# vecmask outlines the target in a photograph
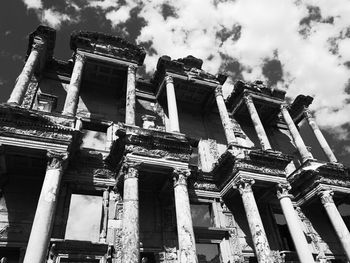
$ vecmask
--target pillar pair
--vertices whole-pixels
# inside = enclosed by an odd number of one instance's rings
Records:
[[[122,262],[135,263],[139,262],[140,249],[139,222],[139,201],[138,186],[139,164],[135,163],[127,162],[125,166],[123,203],[122,241]],[[175,203],[177,223],[179,248],[179,263],[194,263],[198,261],[196,255],[195,240],[190,209],[190,205],[187,187],[187,179],[190,174],[189,169],[177,169],[173,171]]]
[[[236,183],[238,189],[241,195],[248,222],[249,228],[251,232],[256,255],[259,263],[273,263],[274,259],[271,252],[261,218],[257,206],[252,189],[252,185],[254,184],[254,179],[240,178]],[[297,251],[298,256],[301,263],[310,263],[314,262],[311,252],[307,249],[308,245],[302,230],[301,229],[301,223],[300,223],[291,201],[291,197],[288,192],[290,188],[289,184],[279,184],[277,190],[277,196],[280,201],[281,207]]]
[[[43,263],[46,257],[51,235],[52,227],[53,227],[55,211],[57,204],[58,195],[66,159],[67,159],[67,153],[50,151],[47,153],[48,159],[47,167],[36,211],[24,259],[23,263]]]

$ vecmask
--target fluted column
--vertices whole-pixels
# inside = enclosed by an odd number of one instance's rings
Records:
[[[126,171],[124,177],[123,200],[123,206],[122,229],[122,258],[121,262],[135,263],[139,262],[140,249],[139,224],[139,204],[138,181],[138,177],[139,173],[138,169],[139,165],[136,163],[126,163],[125,166]]]
[[[74,116],[76,113],[79,100],[79,95],[80,87],[83,71],[83,69],[86,58],[85,56],[77,52],[75,55],[75,61],[70,81],[70,83],[68,87],[67,94],[64,107],[63,114],[68,115]]]
[[[106,242],[107,232],[108,217],[109,201],[109,192],[107,188],[103,193],[103,205],[102,223],[102,227],[100,235],[100,242]]]
[[[309,109],[305,108],[307,109],[304,109],[304,115],[306,118],[308,124],[312,129],[323,151],[331,163],[332,162],[337,162],[337,160],[333,152],[330,147],[319,128]]]
[[[291,188],[290,184],[285,184],[278,184],[277,189],[277,196],[280,202],[282,210],[286,220],[287,224],[289,230],[300,261],[302,263],[311,263],[315,262],[311,252],[308,248],[309,246],[306,239],[304,234],[301,228],[301,223],[294,209],[291,199],[292,196],[288,193]]]
[[[167,101],[168,109],[168,113],[170,125],[170,131],[173,132],[180,132],[179,126],[179,122],[177,106],[175,91],[173,78],[170,76],[166,76],[165,79],[166,85]]]
[[[175,169],[173,173],[174,183],[174,191],[176,214],[179,249],[179,263],[194,263],[198,262],[196,253],[195,238],[193,228],[190,206],[190,204],[187,186],[187,179],[191,172],[187,169]]]
[[[228,144],[236,144],[237,142],[234,132],[234,130],[232,122],[227,111],[227,109],[224,100],[222,90],[222,86],[220,85],[215,89],[215,93],[216,101],[221,120],[224,130],[226,138]]]
[[[336,233],[345,252],[347,258],[350,262],[350,235],[349,231],[342,218],[336,206],[332,197],[334,193],[330,190],[324,190],[319,193],[319,195],[321,202],[325,209],[333,227]]]
[[[253,242],[256,255],[257,259],[259,263],[273,263],[273,259],[266,235],[263,225],[254,196],[252,189],[252,185],[255,183],[253,179],[240,178],[236,183],[238,189],[241,195],[246,215]]]
[[[132,65],[131,64],[128,68],[127,75],[127,82],[126,103],[125,123],[129,125],[135,125],[135,120],[136,90],[136,66]]]
[[[262,149],[267,150],[267,149],[271,149],[271,146],[259,116],[254,104],[252,97],[248,95],[244,95],[244,101],[247,107],[253,124],[259,140]]]
[[[64,163],[67,158],[67,153],[49,151],[47,155],[49,160],[48,161],[46,172],[40,195],[28,243],[23,263],[42,263],[47,255],[47,251],[50,240],[54,219],[61,179],[63,174],[64,167]]]
[[[287,107],[284,103],[281,107],[281,112],[284,119],[288,127],[292,137],[295,145],[301,157],[303,162],[304,162],[309,159],[313,159],[312,155],[308,150],[297,128],[288,111]]]
[[[35,37],[30,54],[17,80],[14,88],[12,92],[8,101],[6,101],[10,104],[21,105],[31,79],[34,72],[39,61],[41,54],[44,49],[46,44],[44,39],[40,37]]]

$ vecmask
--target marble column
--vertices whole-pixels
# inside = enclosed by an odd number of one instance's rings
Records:
[[[319,128],[309,109],[306,108],[304,111],[304,115],[306,118],[308,124],[312,129],[323,151],[329,160],[329,161],[334,163],[338,161],[337,160],[333,152],[330,147]]]
[[[35,37],[34,40],[31,51],[25,64],[17,80],[14,88],[7,103],[15,105],[21,105],[31,79],[33,75],[41,56],[46,44],[44,39],[39,37]]]
[[[264,150],[271,149],[271,146],[264,128],[257,111],[254,104],[252,97],[248,95],[245,95],[244,98],[245,103],[247,107],[253,124],[259,140],[262,149]]]
[[[215,89],[215,93],[216,101],[221,120],[224,130],[226,138],[228,145],[237,144],[237,140],[235,136],[234,131],[233,125],[228,113],[227,110],[224,100],[222,90],[222,86],[220,85]]]
[[[76,113],[79,100],[79,94],[83,71],[84,65],[86,58],[85,56],[77,52],[75,55],[75,61],[72,73],[70,80],[70,83],[68,87],[67,94],[64,107],[63,114],[68,115],[74,116]]]
[[[301,223],[294,209],[291,199],[292,196],[288,193],[291,187],[288,183],[284,184],[278,184],[277,189],[277,196],[280,202],[281,207],[286,220],[287,224],[289,230],[297,253],[299,258],[300,263],[313,263],[315,262],[312,255],[311,251],[309,250],[309,246],[305,237],[304,233],[301,228]]]
[[[179,255],[178,263],[194,263],[198,262],[196,251],[196,246],[194,233],[191,214],[189,197],[188,193],[187,184],[187,179],[190,174],[190,170],[186,169],[176,169],[173,171],[174,187],[175,207],[176,211],[177,229],[178,235],[179,251],[178,255]]]
[[[297,128],[288,111],[287,107],[288,106],[284,104],[282,105],[281,106],[281,112],[284,119],[287,125],[293,139],[295,145],[302,159],[302,163],[309,159],[313,159],[312,155],[307,148]]]
[[[333,191],[329,190],[324,190],[319,193],[319,196],[322,204],[324,207],[332,225],[336,233],[345,252],[347,258],[350,262],[350,235],[349,231],[342,218],[335,204],[332,196],[334,195]]]
[[[67,153],[48,151],[47,155],[49,160],[48,161],[47,168],[39,199],[27,247],[23,263],[41,263],[45,260],[51,236],[57,202],[61,179],[63,174],[65,160],[67,159]]]
[[[102,214],[103,212],[102,219],[102,227],[99,241],[104,243],[106,242],[107,232],[108,217],[109,201],[109,192],[107,188],[103,193],[103,203]]]
[[[273,259],[271,251],[259,212],[254,195],[252,190],[252,186],[254,183],[253,179],[240,178],[236,183],[238,189],[241,195],[246,215],[249,227],[252,237],[254,247],[258,263],[273,263]]]
[[[140,251],[139,222],[139,204],[138,181],[138,177],[139,173],[138,169],[139,165],[135,163],[125,163],[124,169],[126,169],[124,177],[123,200],[122,232],[122,257],[121,262],[135,263],[139,262]]]
[[[128,125],[135,125],[135,118],[136,98],[136,71],[137,67],[133,65],[128,66],[127,77],[127,83],[126,100],[126,104],[125,123]]]
[[[167,101],[168,109],[168,113],[170,125],[170,131],[173,132],[180,132],[177,105],[175,91],[173,78],[170,76],[166,76],[165,79],[166,85]]]

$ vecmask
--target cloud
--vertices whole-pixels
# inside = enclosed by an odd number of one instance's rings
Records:
[[[23,0],[24,3],[28,9],[41,9],[43,6],[42,1],[40,0]]]
[[[61,13],[52,9],[45,9],[47,10],[43,10],[42,14],[41,21],[52,27],[56,29],[60,28],[61,24],[64,22],[70,22],[72,19],[66,14]]]

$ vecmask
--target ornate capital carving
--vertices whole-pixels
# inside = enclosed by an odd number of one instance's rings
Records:
[[[124,180],[131,178],[138,178],[139,173],[139,169],[140,163],[136,162],[125,161],[123,167],[124,176]]]
[[[252,192],[252,186],[255,182],[255,180],[254,179],[246,178],[239,178],[235,183],[237,187],[241,194],[248,193],[248,192]]]
[[[304,112],[303,112],[306,119],[310,121],[311,120],[313,120],[313,116],[311,112],[308,108],[305,107],[304,110]]]
[[[189,169],[185,169],[177,168],[179,169],[174,169],[173,173],[174,187],[176,187],[178,185],[183,185],[187,186],[187,179],[190,175],[191,173]]]
[[[165,78],[166,84],[171,83],[175,82],[173,81],[173,77],[172,77],[168,75],[166,75]]]
[[[47,165],[47,170],[54,169],[64,169],[66,166],[66,161],[68,158],[68,153],[66,152],[62,152],[49,150],[48,152],[47,150],[47,156],[48,160]]]
[[[36,36],[34,39],[32,46],[32,51],[35,50],[39,52],[44,49],[46,44],[45,40],[41,37],[40,36]]]
[[[78,52],[76,52],[75,55],[75,64],[78,60],[79,61],[82,63],[84,63],[86,59],[86,56]]]
[[[293,195],[289,194],[289,190],[291,190],[291,187],[289,183],[279,183],[277,186],[277,195],[278,199],[280,199],[286,197],[292,198],[292,196]]]
[[[137,66],[133,65],[129,65],[128,68],[128,74],[136,75],[134,74],[136,74]]]
[[[243,99],[246,104],[253,104],[253,100],[251,96],[247,94],[244,94]]]
[[[222,90],[222,86],[220,85],[218,85],[215,90],[215,97],[219,96],[223,96]]]
[[[281,111],[286,111],[287,109],[287,112],[289,107],[288,104],[284,103],[283,102],[280,106]]]
[[[324,205],[328,203],[334,203],[333,197],[332,197],[334,194],[335,193],[331,190],[324,190],[319,193],[319,196],[322,204]]]

